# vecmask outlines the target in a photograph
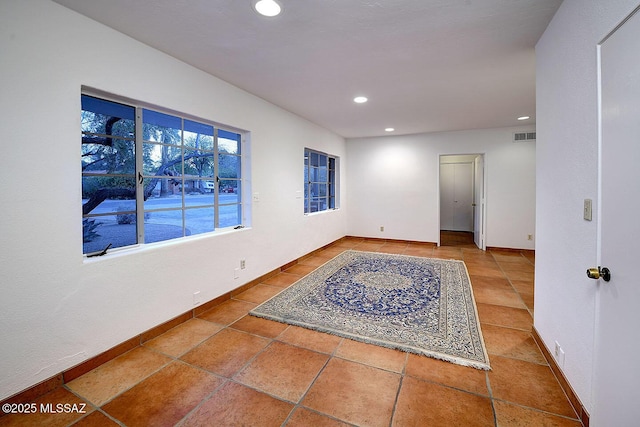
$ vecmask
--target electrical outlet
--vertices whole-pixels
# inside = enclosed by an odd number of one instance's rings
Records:
[[[380,226],[380,231],[383,232],[384,232],[384,226]]]
[[[592,200],[590,199],[584,199],[583,212],[583,216],[584,220],[591,221],[592,221]]]
[[[243,258],[241,261],[240,259],[240,269],[245,269],[246,267],[246,262]]]
[[[532,239],[533,241],[533,236],[532,234],[528,234],[527,236],[527,240],[531,241]]]
[[[559,367],[562,369],[564,368],[565,354],[564,350],[563,350],[560,345],[556,340],[555,342],[554,357]]]
[[[200,304],[201,302],[201,296],[200,291],[195,291],[193,294],[193,305],[195,306]]]

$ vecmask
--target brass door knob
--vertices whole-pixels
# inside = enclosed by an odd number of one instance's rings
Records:
[[[605,267],[600,267],[600,266],[596,268],[591,268],[587,269],[587,277],[588,277],[595,280],[602,278],[605,282],[609,282],[611,279],[611,273],[609,269]]]

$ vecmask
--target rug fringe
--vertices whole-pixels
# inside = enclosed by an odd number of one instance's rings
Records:
[[[294,320],[280,318],[270,315],[252,311],[248,313],[253,316],[282,323],[320,332],[368,344],[372,344],[391,349],[402,351],[464,366],[482,370],[491,371],[490,363],[475,362],[468,359],[460,358],[433,351],[427,351],[414,348],[410,346],[399,345],[395,343],[373,339],[353,334],[345,333]],[[487,355],[486,360],[489,360]]]

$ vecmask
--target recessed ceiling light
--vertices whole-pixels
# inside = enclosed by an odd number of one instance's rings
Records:
[[[368,98],[363,96],[356,96],[353,101],[357,103],[366,103],[368,100]]]
[[[520,116],[522,117],[518,117],[517,120],[523,121],[521,120],[526,120],[530,119],[530,116]]]
[[[282,7],[278,1],[274,0],[252,0],[253,7],[255,11],[264,16],[269,17],[273,17],[278,15],[282,12]]]
[[[387,132],[391,132],[395,131],[395,129],[391,127],[387,127],[389,128],[385,128],[386,133]]]

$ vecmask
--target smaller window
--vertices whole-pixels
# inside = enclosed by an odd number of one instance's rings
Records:
[[[332,209],[336,209],[338,205],[337,200],[336,186],[337,176],[337,158],[330,155],[309,149],[305,149],[304,154],[304,214]]]

